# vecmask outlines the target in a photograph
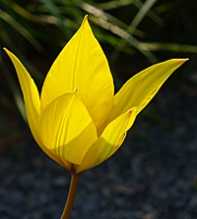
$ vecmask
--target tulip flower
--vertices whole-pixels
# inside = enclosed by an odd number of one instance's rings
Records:
[[[140,72],[127,81],[115,95],[114,92],[114,85],[108,62],[102,50],[91,29],[86,15],[83,21],[80,28],[62,50],[52,65],[44,81],[40,96],[36,86],[32,78],[20,61],[13,53],[6,49],[5,50],[13,63],[15,67],[24,98],[27,119],[34,139],[44,152],[51,158],[71,172],[73,177],[67,203],[62,218],[68,218],[69,212],[71,208],[78,178],[79,173],[96,166],[110,157],[118,150],[126,136],[127,132],[132,126],[137,116],[147,105],[155,95],[163,84],[174,71],[184,63],[187,59],[173,59],[156,64]]]

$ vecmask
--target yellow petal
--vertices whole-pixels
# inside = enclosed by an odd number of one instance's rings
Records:
[[[133,124],[135,120],[136,116],[136,108],[132,108],[123,114],[118,117],[110,123],[107,126],[104,130],[102,134],[98,139],[89,149],[85,155],[83,160],[81,164],[78,166],[76,166],[76,171],[79,172],[86,170],[95,166],[99,164],[110,157],[112,154],[116,152],[123,142],[124,139],[128,130]]]
[[[34,138],[38,144],[41,148],[47,155],[58,163],[67,168],[69,167],[68,163],[63,163],[53,154],[44,147],[41,143],[38,130],[38,125],[40,113],[40,100],[38,91],[36,86],[33,80],[30,75],[26,69],[17,57],[11,52],[7,49],[4,49],[10,58],[14,65],[16,70],[18,79],[21,87],[24,99],[27,118],[30,129]]]
[[[87,110],[83,104],[78,97],[74,94],[64,94],[56,99],[48,105],[46,109],[42,112],[41,116],[40,125],[40,133],[43,145],[49,150],[51,151],[62,160],[62,162],[68,161],[75,164],[80,164],[81,161],[84,155],[92,143],[96,141],[97,137],[96,128]]]
[[[40,100],[38,91],[36,86],[33,80],[30,75],[25,68],[18,58],[11,52],[7,49],[4,49],[8,55],[12,62],[16,70],[18,79],[21,87],[24,99],[26,112],[29,125],[33,135],[37,142],[38,141],[39,141],[37,130],[38,118],[39,118],[40,110]]]
[[[61,166],[67,169],[67,170],[71,170],[71,164],[69,162],[61,160],[60,157],[56,156],[58,155],[56,154],[52,151],[50,150],[44,145],[40,143],[39,145],[43,152],[44,152],[53,160]]]
[[[113,85],[112,75],[111,75],[107,60],[89,25],[88,20],[86,15],[83,22],[81,26],[77,32],[67,44],[58,56],[52,66],[48,73],[42,88],[41,102],[42,108],[44,108],[57,97],[62,95],[66,93],[71,93],[77,91],[80,97],[85,104],[91,116],[98,127],[100,127],[111,109],[112,105],[112,99],[114,90]]]
[[[126,82],[115,96],[113,111],[111,115],[112,120],[114,118],[120,114],[135,106],[138,108],[138,113],[146,107],[146,106],[151,100],[158,91],[162,85],[174,71],[184,63],[188,59],[172,59],[167,61],[156,64],[142,71],[134,76]]]

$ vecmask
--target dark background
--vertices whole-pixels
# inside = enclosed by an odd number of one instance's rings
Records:
[[[197,138],[196,134],[197,124],[197,21],[197,4],[195,0],[159,0],[155,1],[127,0],[112,1],[46,0],[19,1],[5,0],[0,0],[0,43],[2,47],[6,47],[15,52],[26,65],[40,87],[47,72],[52,62],[63,46],[78,28],[85,14],[89,14],[90,23],[108,58],[117,89],[129,78],[138,71],[156,62],[170,58],[187,57],[191,60],[175,73],[162,88],[151,103],[138,117],[123,146],[112,158],[98,167],[87,172],[81,177],[72,218],[127,219],[197,219]],[[69,174],[43,154],[33,140],[27,125],[24,121],[23,106],[21,99],[20,90],[14,69],[1,49],[0,83],[0,218],[5,219],[40,219],[59,218],[65,201],[69,180]],[[114,27],[120,31],[113,33]],[[147,5],[152,3],[152,7],[148,8]],[[124,36],[120,35],[123,30]]]

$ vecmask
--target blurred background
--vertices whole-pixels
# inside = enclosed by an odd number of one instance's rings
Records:
[[[171,58],[187,57],[191,60],[171,77],[151,103],[138,118],[123,146],[113,158],[102,165],[84,174],[81,179],[72,218],[127,219],[197,219],[197,137],[196,133],[197,125],[197,38],[197,5],[195,0],[186,1],[182,0],[112,0],[108,1],[100,0],[32,0],[26,1],[0,0],[0,43],[2,48],[6,47],[13,51],[25,64],[40,88],[47,72],[52,62],[79,26],[85,14],[88,14],[91,25],[108,58],[117,89],[129,78],[138,71],[156,62]],[[24,108],[20,89],[14,69],[7,57],[1,48],[0,66],[0,219],[40,219],[59,218],[64,204],[69,179],[69,175],[61,168],[43,154],[33,140],[25,120]]]

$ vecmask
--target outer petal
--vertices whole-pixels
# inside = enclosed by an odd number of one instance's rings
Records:
[[[40,113],[40,100],[38,91],[36,86],[33,80],[28,72],[18,58],[11,52],[7,49],[4,49],[10,58],[14,65],[16,70],[18,79],[21,87],[24,99],[27,118],[30,128],[35,140],[46,154],[61,165],[67,168],[69,168],[69,164],[67,163],[63,163],[57,158],[55,154],[52,153],[44,147],[41,143],[38,130],[38,125]]]
[[[132,108],[123,114],[118,117],[110,123],[107,126],[104,130],[102,134],[98,139],[89,149],[84,158],[82,162],[79,166],[76,166],[76,172],[80,172],[93,167],[99,164],[110,157],[112,154],[116,152],[123,142],[124,139],[126,135],[127,130],[132,126],[135,120],[136,116],[136,108]]]
[[[151,100],[158,91],[162,85],[174,71],[184,63],[187,59],[172,59],[167,61],[156,64],[142,71],[134,76],[126,82],[115,96],[113,111],[112,110],[111,117],[112,119],[116,117],[118,115],[126,111],[134,106],[138,107],[138,113],[146,107],[146,106]]]
[[[63,162],[68,161],[75,164],[80,164],[83,157],[86,152],[90,146],[96,141],[97,137],[96,128],[88,112],[83,104],[78,97],[74,94],[66,94],[57,98],[52,102],[47,107],[41,115],[40,126],[40,133],[42,142],[47,148],[58,156]]]
[[[6,49],[4,49],[10,58],[16,70],[18,79],[21,87],[25,103],[25,107],[28,121],[30,128],[34,137],[37,141],[39,141],[38,139],[37,128],[38,120],[40,112],[40,100],[38,91],[36,86],[33,80],[30,75],[20,61],[13,53]]]
[[[77,91],[83,101],[87,107],[90,114],[98,127],[100,127],[111,109],[112,105],[112,99],[114,90],[113,85],[112,75],[111,75],[107,60],[99,44],[93,34],[88,22],[87,16],[86,16],[80,28],[60,53],[49,71],[43,86],[42,91],[41,100],[42,98],[42,108],[44,108],[57,97],[62,95],[66,93],[71,93]]]

